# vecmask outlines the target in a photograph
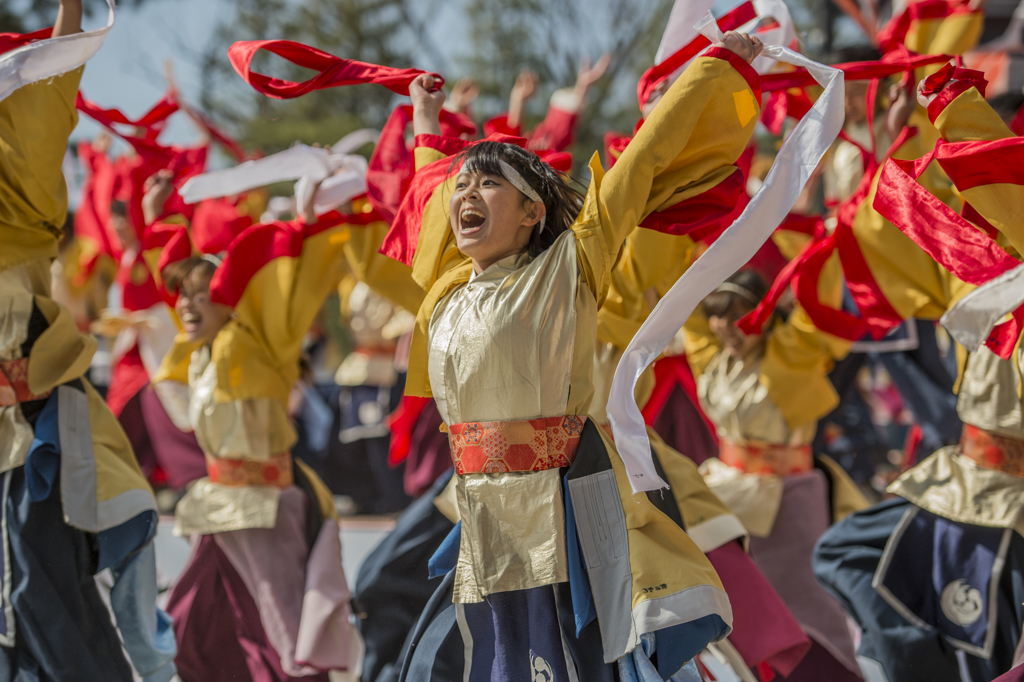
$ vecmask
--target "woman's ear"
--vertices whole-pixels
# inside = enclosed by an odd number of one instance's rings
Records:
[[[543,202],[537,201],[528,201],[529,205],[523,220],[523,225],[527,225],[532,227],[537,225],[546,215],[546,208]]]

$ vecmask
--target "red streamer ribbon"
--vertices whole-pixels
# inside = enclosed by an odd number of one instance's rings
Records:
[[[805,245],[793,260],[786,264],[773,282],[768,292],[756,307],[737,322],[737,327],[745,334],[761,334],[764,326],[771,317],[781,297],[795,277],[798,270],[804,266],[808,258],[813,252],[816,245],[825,238],[825,230],[823,221],[819,218],[814,218],[814,229],[811,240]],[[791,216],[778,229],[787,229],[786,224],[792,218],[799,231],[806,229],[806,216]]]
[[[901,47],[886,54],[880,61],[853,62],[833,65],[833,67],[842,70],[846,81],[875,79],[884,78],[903,72],[914,70],[921,67],[950,61],[951,57],[947,55],[917,55]],[[792,71],[761,75],[762,92],[772,92],[794,88],[801,88],[816,85],[816,81],[804,68],[798,68]]]
[[[981,285],[1021,264],[1001,249],[995,241],[940,201],[917,182],[917,178],[937,154],[938,149],[945,145],[940,142],[936,150],[916,161],[887,160],[882,170],[873,206],[881,215],[894,224],[943,267],[960,279],[970,284]],[[987,347],[1004,359],[1009,359],[1024,322],[1024,305],[1012,314],[1012,319],[996,326],[986,343]]]
[[[11,33],[0,33],[0,55],[28,44],[42,40],[50,39],[54,28],[51,26],[37,31],[25,34]]]
[[[380,84],[401,95],[409,95],[409,86],[415,78],[427,72],[417,69],[400,69],[339,58],[309,46],[297,42],[285,40],[237,41],[228,50],[229,59],[236,72],[257,91],[275,99],[288,99],[298,97],[313,91],[326,88],[369,83]],[[258,50],[266,50],[296,65],[320,72],[311,78],[299,83],[267,76],[251,70],[251,63]],[[431,74],[435,80],[435,89],[443,85],[444,80],[439,74]]]
[[[928,96],[936,94],[943,89],[952,81],[965,81],[977,88],[984,98],[988,81],[985,78],[983,72],[960,67],[948,63],[939,70],[925,79],[921,87],[921,94]]]
[[[136,120],[132,120],[116,108],[103,108],[84,98],[79,91],[76,100],[76,108],[104,126],[113,130],[123,137],[128,138],[139,138],[147,140],[155,140],[165,127],[168,118],[179,110],[179,105],[171,95],[167,94],[148,111]],[[129,126],[133,128],[142,129],[143,135],[137,135],[116,130],[115,126]]]

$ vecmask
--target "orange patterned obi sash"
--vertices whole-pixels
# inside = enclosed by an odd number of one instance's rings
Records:
[[[34,394],[29,390],[27,382],[27,367],[29,358],[21,358],[16,360],[6,361],[0,361],[0,407],[12,406],[18,403],[41,399],[49,396],[52,392],[48,391],[42,394]]]
[[[268,461],[261,461],[217,458],[206,454],[206,461],[209,480],[214,483],[230,487],[253,486],[270,486],[285,488],[293,485],[292,459],[289,452],[272,456]]]
[[[974,426],[964,423],[960,445],[960,453],[984,468],[996,470],[1019,477],[1024,477],[1024,441],[997,435]]]
[[[800,446],[793,446],[770,444],[742,444],[723,438],[720,441],[719,459],[724,463],[749,474],[769,474],[781,476],[810,471],[813,467],[813,459],[810,445]]]
[[[448,426],[452,456],[457,474],[482,473],[531,472],[569,466],[575,458],[586,417],[576,416],[566,416],[518,421],[472,422]]]

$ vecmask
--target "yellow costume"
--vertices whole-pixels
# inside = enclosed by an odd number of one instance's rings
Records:
[[[169,680],[174,674],[174,647],[166,640],[169,623],[162,612],[154,619],[155,561],[151,539],[156,530],[157,517],[154,497],[138,466],[127,437],[101,397],[84,377],[96,349],[96,340],[81,334],[71,313],[51,297],[51,272],[67,210],[67,192],[61,166],[69,135],[77,122],[75,103],[82,68],[47,81],[25,85],[0,102],[0,340],[0,470],[4,475],[2,543],[12,550],[0,601],[6,618],[0,643],[24,652],[7,654],[12,661],[26,656],[57,677],[71,674],[56,649],[33,650],[41,639],[53,642],[54,632],[62,632],[62,649],[71,659],[77,680],[123,679],[132,673],[120,653],[121,644],[92,582],[92,571],[110,568],[115,580],[110,599],[133,664],[147,681]],[[78,554],[88,541],[100,556],[82,557]],[[73,609],[82,609],[71,626],[68,622]],[[31,576],[33,589],[17,585],[26,579]],[[27,478],[35,488],[14,494],[26,485]],[[35,565],[24,564],[25,555],[34,556]],[[17,678],[17,663],[5,675]],[[137,602],[126,603],[126,592]]]
[[[733,163],[753,127],[758,105],[750,84],[757,76],[731,53],[722,50],[696,59],[667,94],[607,175],[595,157],[590,164],[592,182],[576,223],[536,259],[524,254],[505,257],[478,275],[455,247],[448,214],[451,181],[441,183],[427,203],[412,265],[414,278],[428,293],[419,312],[410,361],[407,392],[433,396],[449,430],[481,423],[516,423],[544,418],[577,425],[590,407],[598,308],[605,300],[623,240],[648,214],[709,190],[734,172]],[[632,651],[645,633],[711,616],[727,625],[732,617],[721,584],[705,557],[681,529],[645,496],[632,497],[622,462],[605,433],[587,423],[579,439],[580,455],[564,474],[557,468],[499,473],[466,473],[458,477],[456,492],[462,524],[459,556],[455,569],[455,601],[467,607],[493,594],[563,583],[569,578],[566,513],[575,514],[604,646],[604,660],[609,663]],[[418,167],[442,159],[442,154],[421,146],[416,153]],[[563,503],[563,482],[571,498]],[[719,628],[715,640],[728,633]]]

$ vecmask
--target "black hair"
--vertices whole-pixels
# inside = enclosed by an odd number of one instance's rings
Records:
[[[127,207],[125,202],[120,200],[111,200],[110,211],[111,215],[122,217],[127,217]]]
[[[830,54],[829,63],[834,64],[854,62],[873,61],[877,61],[881,59],[882,55],[878,49],[870,45],[855,45],[836,49]]]
[[[198,280],[212,278],[217,266],[209,260],[199,257],[190,257],[170,264],[162,270],[161,274],[166,290],[171,293],[177,295],[186,280],[193,282]]]
[[[744,296],[733,291],[717,290],[707,296],[701,303],[702,309],[706,317],[724,317],[732,310],[737,303],[742,303],[748,312],[756,307],[757,303]],[[753,269],[741,269],[728,278],[726,282],[747,291],[760,302],[767,293],[769,288],[763,277]]]
[[[474,169],[484,173],[504,177],[499,162],[504,161],[518,171],[528,185],[536,191],[545,205],[546,217],[543,230],[535,229],[532,233],[526,250],[533,257],[537,257],[553,244],[556,238],[571,227],[582,209],[584,198],[583,193],[534,153],[512,144],[490,141],[484,141],[469,147],[454,157],[451,166],[452,171],[469,162]]]

